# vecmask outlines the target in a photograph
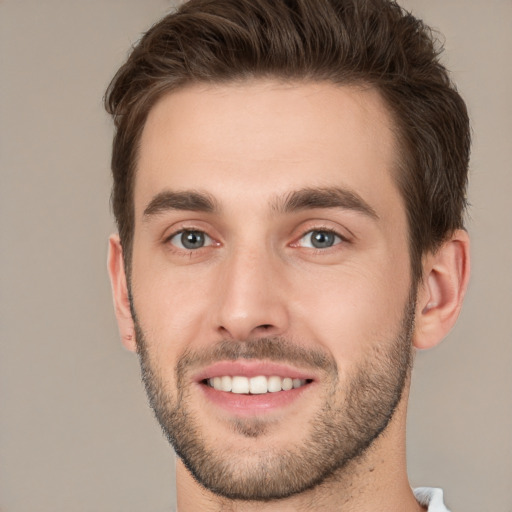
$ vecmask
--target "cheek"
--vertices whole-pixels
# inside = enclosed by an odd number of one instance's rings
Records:
[[[151,346],[151,350],[157,353],[159,358],[168,362],[173,361],[194,341],[205,339],[206,335],[206,328],[205,321],[209,309],[208,305],[215,293],[215,288],[208,276],[199,273],[191,278],[190,273],[173,270],[167,267],[159,268],[148,265],[134,266],[132,291],[135,309],[138,319],[145,334],[147,343]]]
[[[408,279],[401,278],[401,273],[390,270],[391,266],[383,265],[370,270],[366,267],[338,269],[329,275],[308,280],[303,287],[295,292],[296,297],[302,297],[294,303],[295,317],[299,326],[296,335],[305,341],[319,343],[334,356],[340,365],[348,365],[361,361],[375,344],[392,342],[399,331],[404,310],[408,297]]]

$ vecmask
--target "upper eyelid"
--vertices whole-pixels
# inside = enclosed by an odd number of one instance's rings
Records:
[[[330,227],[324,226],[315,226],[302,231],[302,233],[296,238],[297,242],[308,234],[316,231],[321,232],[326,232],[331,233],[339,237],[343,241],[350,241],[351,237],[353,237],[352,233],[347,229],[344,231],[349,231],[349,235],[341,233],[342,230]]]
[[[321,214],[318,217],[314,214],[310,216],[299,217],[298,221],[294,230],[296,232],[302,231],[306,233],[310,231],[319,230],[331,231],[347,237],[355,237],[354,233],[347,224],[354,224],[355,218],[348,222],[344,215],[341,217],[337,215],[330,216]]]
[[[353,234],[349,229],[345,227],[343,229],[330,226],[323,223],[317,223],[313,221],[307,228],[300,228],[299,234],[294,235],[292,241],[288,243],[293,246],[309,233],[316,231],[322,231],[332,233],[340,238],[343,242],[349,242],[357,237]],[[190,225],[176,227],[169,231],[163,234],[162,241],[167,244],[174,237],[184,232],[200,232],[202,233],[211,240],[220,244],[220,237],[210,234],[211,230],[194,223]]]
[[[168,235],[165,235],[164,239],[168,240],[174,237],[183,233],[200,233],[204,234],[207,238],[213,239],[212,235],[207,234],[209,233],[203,229],[189,228],[180,228],[180,229],[173,231]]]
[[[184,232],[199,232],[203,233],[211,239],[215,238],[209,234],[208,230],[203,227],[196,225],[188,225],[186,226],[181,226],[177,227],[169,228],[165,230],[162,237],[163,241],[167,241],[175,236]]]
[[[203,233],[205,235],[210,238],[212,238],[204,229],[186,228],[182,228],[175,231],[173,231],[168,235],[165,236],[166,239],[172,238],[177,235],[187,232],[195,233],[195,232],[199,233]]]
[[[333,228],[321,227],[315,227],[305,231],[304,234],[305,235],[312,232],[323,232],[332,233],[340,237],[341,238],[345,238],[345,236],[338,230]]]

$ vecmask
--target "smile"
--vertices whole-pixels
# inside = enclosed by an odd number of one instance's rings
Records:
[[[251,417],[282,411],[308,396],[317,388],[319,377],[313,372],[309,370],[304,370],[288,364],[261,360],[242,360],[232,361],[219,361],[204,368],[197,373],[192,378],[199,386],[208,407],[219,407],[231,416],[242,417]]]
[[[273,393],[295,389],[302,387],[311,382],[311,379],[303,379],[287,377],[271,376],[265,376],[261,375],[252,377],[240,376],[232,376],[227,375],[206,379],[203,382],[208,386],[218,391],[222,391],[237,394],[260,394]]]

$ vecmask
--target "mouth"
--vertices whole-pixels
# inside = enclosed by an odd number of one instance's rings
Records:
[[[261,395],[269,393],[276,393],[301,388],[312,382],[312,379],[306,379],[287,377],[282,377],[275,375],[269,376],[259,375],[254,377],[250,377],[238,375],[233,376],[229,375],[225,375],[201,380],[202,383],[218,391],[236,394],[240,394]]]
[[[216,363],[204,369],[194,379],[201,389],[208,404],[216,407],[220,406],[224,411],[237,415],[249,416],[281,410],[295,402],[313,388],[317,378],[311,374],[284,364],[249,360],[227,361]]]

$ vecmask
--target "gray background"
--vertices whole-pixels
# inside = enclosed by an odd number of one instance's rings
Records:
[[[111,122],[102,111],[101,97],[112,75],[142,31],[172,7],[169,0],[0,0],[0,209],[2,249],[0,255],[1,332],[0,363],[0,509],[4,512],[147,512],[172,510],[174,499],[174,458],[150,412],[140,383],[137,358],[120,348],[106,271],[107,237],[113,228],[109,210]],[[446,61],[468,104],[473,122],[474,138],[470,191],[473,276],[462,317],[451,335],[435,350],[418,354],[410,410],[409,433],[409,469],[412,485],[444,486],[447,502],[454,512],[512,512],[512,201],[512,71],[512,0],[403,0],[403,4],[446,35]]]

